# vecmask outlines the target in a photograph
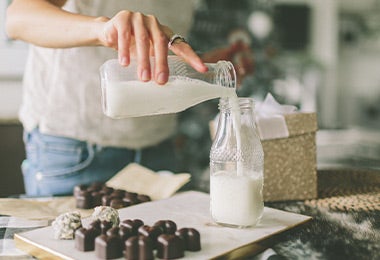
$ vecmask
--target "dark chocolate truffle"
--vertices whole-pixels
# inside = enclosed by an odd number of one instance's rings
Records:
[[[152,200],[151,199],[148,195],[140,194],[137,196],[137,199],[139,202],[140,203],[148,202]]]
[[[159,226],[155,226],[143,225],[139,227],[138,232],[141,236],[142,235],[146,237],[149,237],[151,240],[155,242],[156,241],[158,236],[164,233],[161,227]]]
[[[113,236],[101,235],[95,238],[95,253],[98,258],[103,259],[112,259],[122,257],[123,253],[123,243],[120,237],[118,236]]]
[[[127,192],[124,197],[123,199],[124,201],[129,203],[129,205],[133,205],[141,203],[140,202],[137,197],[138,196],[137,193],[135,193]]]
[[[138,234],[138,230],[140,226],[144,225],[144,222],[142,220],[138,219],[133,219],[135,220],[129,219],[128,219],[121,222],[121,226],[123,226],[130,229],[131,230],[133,235],[137,235]]]
[[[195,252],[196,251],[200,251],[201,249],[200,234],[196,229],[192,228],[182,228],[178,230],[177,230],[175,234],[181,238],[184,244],[184,249],[186,250]]]
[[[92,199],[92,207],[94,207],[101,206],[102,204],[102,198],[103,194],[99,191],[94,191],[91,193]]]
[[[73,193],[76,200],[76,207],[78,208],[89,209],[94,207],[103,206],[109,206],[116,209],[122,208],[137,204],[144,202],[151,201],[150,197],[144,194],[140,194],[132,192],[127,191],[122,189],[116,189],[107,186],[103,183],[99,182],[95,182],[90,185],[85,184],[74,186]]]
[[[112,198],[110,201],[110,202],[109,206],[115,209],[118,209],[126,207],[128,205],[126,201],[125,203],[122,198]]]
[[[106,231],[106,235],[109,236],[119,236],[119,227],[113,227],[111,228]]]
[[[113,223],[109,221],[104,220],[100,222],[101,235],[102,234],[106,234],[106,233],[109,229],[113,227]]]
[[[133,234],[131,229],[127,227],[123,226],[120,226],[119,231],[119,235],[123,241],[125,241],[129,238],[135,235],[136,234]]]
[[[80,185],[76,185],[73,190],[73,195],[76,196],[80,194],[82,192],[87,190],[88,186],[89,185],[82,184]]]
[[[154,226],[158,226],[162,228],[164,234],[174,234],[177,229],[177,226],[175,222],[171,220],[158,220],[154,225]]]
[[[131,237],[125,241],[125,258],[129,260],[150,260],[154,259],[153,248],[153,244],[150,238],[143,236],[133,236]]]
[[[86,189],[91,192],[98,191],[99,191],[105,186],[104,183],[100,182],[94,182]]]
[[[90,192],[86,190],[84,191],[79,191],[75,198],[76,200],[76,207],[79,208],[84,209],[88,209],[92,208],[93,204],[92,201],[92,197],[91,192]]]
[[[119,189],[115,189],[111,194],[111,196],[119,197],[121,198],[125,196],[126,192],[125,190]]]
[[[125,198],[134,199],[134,200],[137,199],[138,194],[133,192],[126,192],[124,196]]]
[[[88,229],[92,228],[96,228],[100,230],[101,230],[100,223],[101,225],[101,223],[100,219],[95,219],[97,220],[94,220],[89,224]]]
[[[95,242],[95,238],[100,235],[100,229],[95,228],[91,228],[87,229],[85,228],[81,228],[75,231],[75,248],[76,248],[80,251],[93,251],[95,246],[94,244]]]
[[[102,202],[102,206],[110,206],[110,203],[113,198],[115,198],[114,196],[110,195],[106,194],[108,195],[103,195],[101,200]]]
[[[158,237],[157,242],[157,252],[156,256],[161,259],[173,259],[177,258],[184,257],[184,253],[183,242],[180,237],[177,236],[173,234],[163,234]]]
[[[106,194],[104,195],[109,195],[115,190],[111,187],[105,186],[101,189],[101,193]]]

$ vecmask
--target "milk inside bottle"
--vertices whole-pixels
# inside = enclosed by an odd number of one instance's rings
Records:
[[[105,62],[100,68],[103,110],[106,115],[112,118],[121,118],[145,116],[161,114],[176,113],[184,110],[199,103],[215,98],[236,96],[236,74],[232,64],[226,61],[220,61],[216,63],[209,63],[205,65],[209,68],[207,73],[199,73],[177,56],[168,56],[169,72],[169,81],[164,85],[160,85],[153,81],[145,82],[138,80],[137,75],[137,61],[131,59],[131,64],[126,67],[121,66],[116,59]],[[154,61],[152,57],[151,63],[154,68]]]

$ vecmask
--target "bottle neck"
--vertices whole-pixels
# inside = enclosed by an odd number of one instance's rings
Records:
[[[236,72],[232,63],[228,61],[219,61],[215,64],[211,64],[216,67],[214,68],[215,78],[215,84],[221,86],[231,88],[235,88],[236,90]]]
[[[203,73],[198,72],[181,58],[177,56],[171,55],[168,58],[170,76],[173,78],[177,78],[193,80],[200,80],[211,84],[220,86],[228,88],[232,88],[236,89],[236,72],[232,63],[228,61],[219,61],[215,63],[206,63],[208,70],[207,72]]]
[[[221,113],[225,112],[236,111],[234,110],[240,111],[240,113],[252,112],[253,114],[255,104],[254,103],[254,99],[252,98],[243,98],[241,97],[236,99],[232,98],[221,98],[219,102],[219,109]]]

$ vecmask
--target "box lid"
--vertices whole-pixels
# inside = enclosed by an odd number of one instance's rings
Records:
[[[294,113],[286,114],[284,116],[288,129],[289,133],[289,136],[293,136],[300,135],[312,132],[316,132],[318,129],[317,120],[317,116],[315,112],[306,113],[302,112],[298,112]]]

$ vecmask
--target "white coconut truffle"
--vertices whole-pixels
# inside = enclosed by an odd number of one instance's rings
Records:
[[[120,223],[119,214],[117,210],[111,207],[107,206],[97,206],[96,208],[95,206],[92,216],[93,221],[97,220],[104,221],[112,222],[112,226],[116,228],[119,224]]]
[[[57,239],[67,240],[74,239],[74,234],[77,229],[81,227],[82,227],[81,217],[80,212],[76,211],[72,212],[70,212],[64,213],[60,215],[52,222],[52,226],[54,231],[54,238]]]

